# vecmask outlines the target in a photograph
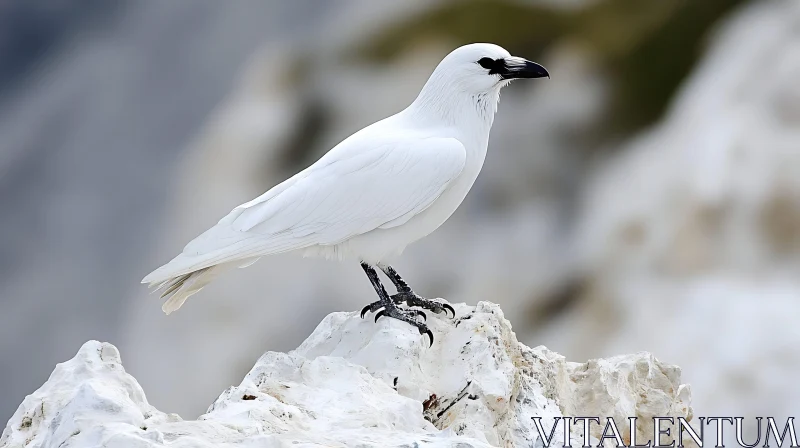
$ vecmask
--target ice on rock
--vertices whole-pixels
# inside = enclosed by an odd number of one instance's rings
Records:
[[[336,312],[326,317],[302,345],[290,353],[266,352],[238,386],[227,389],[197,421],[184,421],[174,414],[165,414],[150,406],[136,380],[125,372],[115,346],[90,340],[71,361],[58,365],[46,384],[24,400],[0,437],[0,447],[121,447],[334,446],[527,447],[542,446],[532,417],[542,417],[542,425],[549,430],[556,418],[565,415],[613,416],[624,423],[629,416],[643,417],[638,440],[647,440],[652,431],[651,416],[691,416],[689,389],[680,383],[680,370],[643,353],[573,364],[543,347],[530,348],[519,343],[498,305],[481,301],[477,306],[455,305],[457,320],[430,314],[428,323],[435,336],[435,344],[429,349],[427,339],[402,322],[384,318],[375,323],[352,312]],[[592,435],[596,441],[603,429],[595,424]],[[572,434],[573,440],[580,446],[582,435]],[[626,428],[622,428],[624,439],[629,440]]]

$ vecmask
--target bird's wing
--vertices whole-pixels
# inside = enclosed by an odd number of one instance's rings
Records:
[[[252,201],[239,206],[212,228],[188,244],[182,254],[166,265],[147,276],[143,281],[152,283],[214,265],[318,245],[335,245],[355,236],[380,228],[390,228],[404,223],[430,206],[463,171],[467,152],[456,138],[398,138],[360,149],[355,141],[343,148],[335,148],[313,165]]]

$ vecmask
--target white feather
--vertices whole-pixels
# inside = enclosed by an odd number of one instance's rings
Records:
[[[242,269],[251,266],[257,262],[261,257],[257,257],[250,259],[239,265],[238,267]]]
[[[281,184],[273,188],[281,191],[276,194],[269,192],[259,201],[252,201],[236,208],[216,225],[189,243],[180,255],[145,278],[142,282],[155,283],[213,265],[306,248],[313,245],[336,245],[350,238],[381,228],[391,228],[402,224],[431,205],[464,168],[466,153],[463,145],[453,138],[395,138],[383,143],[372,138],[360,138],[357,134],[336,147],[316,163],[291,180],[291,186]]]

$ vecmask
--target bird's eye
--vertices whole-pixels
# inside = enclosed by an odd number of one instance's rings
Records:
[[[484,57],[476,62],[484,68],[489,70],[489,75],[501,74],[505,69],[505,60],[502,58],[497,59],[493,59],[488,57]]]
[[[488,57],[484,57],[477,61],[477,63],[486,69],[491,69],[493,68],[495,64],[495,60],[492,59]]]

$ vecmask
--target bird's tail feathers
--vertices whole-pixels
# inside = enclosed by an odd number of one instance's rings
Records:
[[[157,291],[162,290],[161,297],[167,299],[162,308],[167,315],[180,308],[187,298],[196,293],[213,280],[220,271],[237,266],[243,268],[254,264],[261,256],[280,253],[303,248],[311,244],[305,234],[300,237],[289,234],[267,237],[238,232],[228,239],[221,237],[228,234],[226,229],[218,226],[206,232],[188,245],[185,251],[166,264],[147,275],[141,283],[147,283]],[[209,243],[204,246],[209,251],[205,252],[200,250],[202,241]],[[214,235],[220,236],[219,240],[212,240]]]
[[[161,294],[161,298],[166,300],[161,309],[168,315],[172,312],[180,308],[186,300],[192,295],[197,293],[211,281],[216,276],[219,266],[211,266],[186,274],[177,276],[164,281],[158,284],[154,285],[156,291],[163,290]]]

